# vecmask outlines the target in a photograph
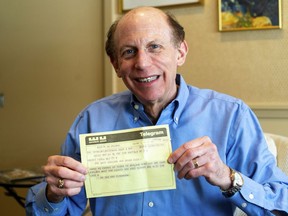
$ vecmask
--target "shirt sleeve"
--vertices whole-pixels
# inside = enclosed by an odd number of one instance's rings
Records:
[[[239,118],[238,123],[236,120],[231,137],[230,148],[227,154],[227,165],[238,171],[242,174],[244,180],[244,184],[240,192],[229,198],[237,206],[249,215],[273,215],[271,211],[276,210],[288,213],[288,176],[283,173],[277,166],[276,159],[269,150],[263,132],[257,119],[253,112],[248,107]]]
[[[46,191],[47,182],[43,182],[30,188],[27,194],[26,199],[26,215],[30,216],[47,215],[57,216],[70,215],[82,215],[86,207],[87,200],[84,187],[82,187],[80,193],[74,196],[69,197],[65,197],[63,201],[59,203],[51,203],[47,200],[45,191]],[[82,116],[78,116],[74,122],[70,130],[62,147],[61,155],[68,156],[80,161],[80,148],[78,144],[79,142],[79,133],[78,129],[80,120],[83,120]],[[86,125],[85,118],[81,126]]]
[[[44,215],[42,216],[49,215],[54,216],[66,215],[67,209],[67,203],[66,198],[62,201],[58,203],[52,203],[48,202],[48,201],[45,194],[47,184],[46,182],[42,182],[42,183],[36,185],[30,188],[27,194],[26,198],[26,202],[25,206],[26,210],[26,215],[29,216],[35,216]]]
[[[85,191],[83,187],[81,192],[74,196],[69,197],[65,197],[64,200],[58,203],[52,203],[47,200],[46,195],[46,189],[47,183],[43,182],[30,188],[27,194],[25,207],[27,216],[43,216],[47,215],[52,216],[75,215],[82,215],[86,207],[87,203],[87,199],[85,195]]]
[[[269,184],[265,185],[264,186],[245,176],[243,176],[244,181],[245,185],[241,190],[241,191],[230,198],[233,203],[249,215],[266,215],[264,216],[275,215],[271,212],[274,210],[283,211],[287,212],[287,195],[283,195],[283,197],[277,197],[277,193],[271,191]],[[283,190],[279,184],[278,188],[275,188],[275,191],[279,191]],[[282,196],[280,192],[279,195]]]

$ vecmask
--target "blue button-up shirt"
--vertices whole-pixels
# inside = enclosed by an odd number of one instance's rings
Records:
[[[177,75],[176,81],[179,86],[178,95],[162,112],[156,125],[169,124],[173,152],[186,142],[199,137],[208,136],[217,146],[219,154],[225,164],[242,173],[244,180],[244,185],[240,191],[230,198],[225,198],[218,187],[210,185],[203,176],[192,180],[176,179],[176,185],[177,189],[173,190],[154,191],[134,194],[96,198],[90,199],[90,207],[94,215],[105,216],[151,216],[216,215],[232,215],[236,205],[251,215],[271,215],[270,210],[280,210],[288,212],[288,178],[281,170],[277,168],[275,159],[268,149],[263,133],[257,119],[249,107],[240,100],[211,90],[200,89],[187,85],[181,76]],[[130,91],[126,91],[96,101],[84,109],[75,120],[62,147],[62,155],[70,156],[80,161],[81,159],[78,134],[109,131],[153,125],[144,111],[143,105],[134,97]],[[85,188],[79,194],[72,197],[66,197],[62,202],[55,204],[49,203],[45,196],[46,183],[44,182],[31,188],[27,196],[26,209],[28,215],[81,215],[86,205]]]

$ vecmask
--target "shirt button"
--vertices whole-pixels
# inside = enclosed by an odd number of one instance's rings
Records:
[[[139,109],[139,105],[135,104],[134,107],[137,111]]]
[[[138,119],[138,117],[134,117],[134,121],[137,121]]]
[[[254,199],[254,195],[251,193],[250,195],[249,193],[249,198],[252,199]]]
[[[175,117],[174,121],[177,123],[178,123],[178,117]]]
[[[48,208],[46,206],[44,209],[45,212],[49,212]]]
[[[241,207],[242,206],[244,208],[248,207],[247,206],[247,203],[242,203]]]
[[[152,208],[154,205],[154,204],[151,200],[148,204],[148,206]]]

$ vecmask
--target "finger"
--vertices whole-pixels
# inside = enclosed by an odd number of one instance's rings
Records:
[[[208,141],[211,141],[209,137],[205,136],[203,137],[201,137],[188,142],[187,142],[181,146],[172,153],[171,154],[168,159],[168,162],[171,164],[175,163],[186,151],[191,149],[196,148],[200,146],[204,143]],[[192,154],[191,156],[193,159],[194,158],[200,155],[194,155],[194,157],[193,157],[193,153],[194,152],[190,151],[189,154]]]
[[[214,183],[220,180],[220,184],[221,182],[221,178],[223,178],[222,174],[223,172],[223,163],[219,157],[216,145],[212,143],[207,143],[207,150],[205,154],[198,158],[192,159],[189,165],[188,164],[182,169],[178,172],[178,175],[182,178],[188,179],[195,178],[200,176],[204,176],[209,183],[216,184]],[[196,168],[195,166],[197,160],[198,167]]]
[[[76,195],[81,191],[81,187],[73,188],[72,188],[64,189],[66,188],[60,189],[54,185],[49,185],[48,183],[47,190],[47,199],[50,201],[54,202],[58,202],[62,200],[66,196],[72,196]]]
[[[186,174],[185,172],[184,178],[187,180],[197,178],[204,175],[202,174],[205,172],[205,168],[203,166],[201,167],[200,167],[196,169],[190,169]]]
[[[43,167],[43,171],[46,176],[52,176],[58,179],[60,178],[65,179],[70,179],[70,180],[83,182],[85,180],[85,176],[87,172],[86,168],[79,162],[72,158],[71,157],[63,156],[55,155],[57,156],[51,156],[48,158],[47,165]]]
[[[69,179],[61,179],[63,182],[63,187],[61,188],[59,188],[59,182],[60,178],[58,178],[51,176],[47,176],[46,178],[46,182],[50,185],[54,185],[52,186],[56,187],[60,189],[64,189],[62,188],[66,189],[82,187],[84,184],[84,182],[77,181],[73,181]]]
[[[177,175],[179,179],[180,179],[184,178],[189,171],[193,169],[195,169],[194,165],[191,159],[183,168],[184,169],[179,170]]]
[[[191,163],[192,160],[200,157],[206,154],[210,151],[209,149],[211,145],[210,139],[208,138],[206,142],[200,141],[203,143],[200,145],[198,145],[195,147],[188,148],[176,161],[174,164],[175,164],[174,169],[175,171],[179,171],[183,169],[187,163]]]
[[[207,162],[206,157],[201,156],[203,157],[198,157],[193,159],[186,163],[184,167],[180,170],[178,171],[178,175],[177,175],[179,179],[186,178],[188,173],[191,172],[190,177],[198,177],[200,173],[195,171],[195,169],[199,169],[198,170]]]
[[[43,169],[47,179],[50,176],[56,179],[62,178],[60,179],[66,179],[74,181],[82,182],[85,181],[85,175],[83,175],[83,174],[73,170],[66,167],[61,166],[57,166],[53,165],[55,166],[45,166],[44,169]]]
[[[66,167],[75,171],[79,172],[83,174],[87,174],[87,170],[83,165],[83,164],[76,160],[70,157],[66,156],[54,155],[56,156],[50,156],[48,159],[47,165],[48,164],[49,164],[53,165]]]

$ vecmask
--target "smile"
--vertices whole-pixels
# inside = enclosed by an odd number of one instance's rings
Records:
[[[151,82],[157,79],[159,77],[157,76],[152,76],[150,77],[137,79],[137,81],[141,82],[142,83],[146,83]]]

